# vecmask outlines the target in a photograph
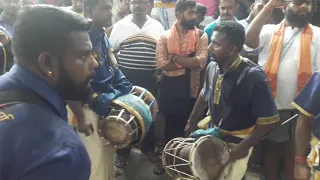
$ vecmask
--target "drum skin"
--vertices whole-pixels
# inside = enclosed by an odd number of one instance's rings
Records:
[[[202,180],[223,180],[230,170],[229,160],[230,156],[230,151],[227,146],[223,141],[218,138],[211,136],[205,136],[198,139],[192,138],[176,138],[167,143],[163,151],[162,158],[163,164],[168,174],[175,179]]]
[[[124,95],[117,98],[112,101],[111,110],[108,116],[101,119],[99,124],[98,131],[101,137],[103,137],[109,141],[110,143],[114,145],[116,149],[120,149],[128,147],[133,146],[139,143],[143,140],[150,128],[153,120],[155,119],[158,112],[158,105],[153,95],[148,91],[142,87],[134,86],[129,94]]]

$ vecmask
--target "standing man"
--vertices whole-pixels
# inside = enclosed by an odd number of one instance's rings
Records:
[[[156,43],[160,34],[164,33],[164,30],[160,22],[151,18],[148,14],[151,4],[149,0],[130,0],[130,9],[132,14],[117,22],[113,27],[110,37],[110,41],[113,47],[118,53],[118,63],[121,70],[128,78],[132,84],[143,87],[150,91],[154,95],[156,95],[155,83],[156,79]],[[145,153],[151,162],[156,162],[159,160],[158,156],[155,152],[155,139],[152,129],[142,144],[142,152]],[[123,168],[127,163],[131,147],[117,151],[117,167]]]
[[[238,23],[239,23],[243,26],[245,31],[247,31],[249,26],[249,25],[252,21],[259,13],[263,8],[264,6],[264,4],[262,0],[257,0],[251,5],[250,9],[250,13],[249,16],[245,19],[238,21]],[[258,62],[259,52],[259,50],[257,49],[251,49],[244,45],[244,48],[242,52],[241,51],[241,55],[245,57],[250,59],[251,60],[256,63]]]
[[[205,18],[205,17],[207,10],[206,6],[205,6],[202,4],[197,3],[196,7],[197,9],[197,14],[196,23],[196,27],[199,29],[203,29],[203,27],[200,27],[200,25],[203,21]]]
[[[246,45],[254,49],[258,48],[260,52],[259,57],[259,65],[262,66],[266,73],[271,86],[273,96],[275,100],[281,121],[282,122],[294,115],[296,111],[291,103],[300,92],[311,76],[314,71],[320,67],[320,56],[319,52],[320,46],[320,28],[313,26],[309,23],[312,18],[312,0],[293,1],[288,4],[285,10],[285,18],[279,25],[264,25],[271,15],[274,9],[283,5],[280,0],[270,0],[249,26],[246,36]],[[265,151],[264,165],[267,177],[267,180],[273,180],[277,178],[281,158],[284,154],[285,164],[285,177],[289,180],[293,179],[294,159],[294,144],[293,142],[295,121],[280,128],[271,134],[267,141],[267,147]]]
[[[238,10],[238,1],[236,0],[221,0],[219,5],[219,9],[220,15],[217,20],[216,20],[205,27],[205,31],[208,37],[208,44],[212,43],[211,42],[211,39],[210,39],[213,33],[214,29],[215,26],[221,22],[231,20],[238,21],[236,17],[235,16]]]
[[[242,58],[239,54],[245,42],[245,33],[243,27],[239,24],[232,21],[219,23],[215,28],[211,38],[212,42],[208,48],[211,56],[214,57],[214,62],[210,62],[207,68],[205,83],[194,107],[186,127],[187,134],[196,129],[199,120],[205,108],[209,107],[211,118],[210,130],[214,127],[216,132],[220,132],[216,135],[229,144],[231,151],[231,158],[232,162],[231,171],[225,179],[236,180],[241,180],[246,172],[248,161],[252,152],[253,146],[257,144],[265,134],[269,132],[279,120],[279,118],[266,75],[264,74],[263,70],[249,60]]]
[[[154,7],[152,10],[151,15],[151,16],[157,20],[159,20],[163,26],[165,30],[167,30],[171,28],[176,20],[175,9],[177,1],[178,0],[155,0]]]
[[[88,32],[91,23],[81,17],[70,14],[58,8],[50,6],[35,6],[24,11],[16,23],[12,42],[14,55],[17,62],[8,73],[0,77],[1,106],[0,111],[0,178],[4,180],[20,180],[51,179],[68,180],[72,179],[83,180],[88,180],[90,175],[90,160],[86,150],[80,139],[73,129],[68,124],[65,100],[71,100],[86,101],[90,94],[90,87],[89,83],[98,65],[90,53],[92,48]]]
[[[112,3],[108,0],[85,0],[85,17],[92,19],[92,27],[89,33],[92,46],[92,54],[95,59],[99,63],[99,67],[95,71],[95,75],[90,83],[93,91],[99,95],[92,103],[92,109],[100,116],[107,116],[109,113],[106,108],[111,104],[114,99],[122,95],[129,93],[132,88],[131,84],[117,67],[116,61],[114,57],[111,45],[106,36],[104,27],[111,25],[112,21]],[[102,145],[90,138],[81,136],[92,160],[92,172],[90,180],[113,180],[115,176],[115,150],[113,146],[109,145]],[[68,102],[68,103],[78,122],[78,130],[86,134],[86,135],[93,134],[93,138],[98,136],[96,128],[93,133],[92,132],[92,125],[96,125],[98,123],[93,121],[93,119],[87,119],[83,111],[81,104],[77,102]]]
[[[197,97],[200,93],[202,81],[201,71],[206,65],[208,54],[207,47],[208,39],[205,33],[195,27],[196,23],[197,13],[196,3],[192,0],[179,0],[176,5],[175,12],[177,20],[172,27],[172,28],[161,35],[157,43],[157,49],[156,53],[157,63],[157,68],[162,71],[162,78],[160,84],[160,99],[159,97],[160,110],[163,114],[165,119],[165,126],[164,135],[165,143],[176,137],[184,137],[184,128]],[[154,171],[155,174],[160,174],[165,171],[159,163],[158,166]]]
[[[320,72],[316,71],[312,76],[307,84],[292,104],[301,114],[297,122],[295,137],[295,169],[294,178],[297,179],[309,180],[310,178],[311,170],[308,164],[309,161],[313,170],[314,174],[314,179],[319,179],[320,175],[319,157],[319,147],[320,133],[319,120],[320,110],[319,106],[320,98]],[[308,159],[308,156],[310,148],[310,143],[312,150]],[[315,140],[310,141],[312,136]]]
[[[85,0],[72,0],[72,6],[63,7],[66,8],[64,9],[70,10],[80,15],[83,15],[84,9],[84,3],[83,1]]]
[[[163,76],[160,87],[160,109],[163,113],[165,118],[165,141],[167,142],[174,138],[184,136],[184,128],[194,104],[201,90],[201,80],[200,71],[205,67],[208,53],[207,48],[207,35],[202,31],[195,28],[196,20],[196,3],[191,0],[178,0],[176,8],[176,14],[177,20],[171,29],[162,34],[159,39],[157,45],[157,67],[162,71]]]

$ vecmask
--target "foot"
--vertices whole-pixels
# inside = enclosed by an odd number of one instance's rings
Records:
[[[165,168],[164,170],[162,163],[158,163],[154,169],[153,171],[155,175],[160,175],[164,173],[165,172]]]
[[[124,168],[129,162],[128,161],[128,157],[121,156],[117,156],[115,166],[119,168]]]
[[[123,170],[116,168],[115,173],[115,177],[121,176],[123,174]]]
[[[150,162],[155,163],[159,161],[159,159],[160,159],[158,154],[152,151],[150,152],[145,152],[144,154],[148,157],[149,161],[152,161]]]

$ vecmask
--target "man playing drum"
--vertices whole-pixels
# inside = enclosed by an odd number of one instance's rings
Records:
[[[310,180],[310,168],[307,162],[307,157],[310,151],[310,143],[312,150],[309,157],[310,165],[313,166],[314,174],[316,179],[320,179],[319,152],[319,141],[320,135],[319,120],[320,110],[319,106],[320,98],[320,72],[316,71],[312,76],[307,84],[292,104],[301,114],[297,122],[296,132],[295,137],[295,171],[294,175],[295,179]],[[314,136],[311,142],[310,140],[312,136]]]
[[[255,64],[249,60],[242,57],[239,54],[245,42],[245,32],[243,27],[239,24],[233,21],[227,21],[217,25],[214,30],[209,47],[209,54],[214,58],[207,68],[205,83],[191,115],[185,129],[187,133],[194,131],[200,118],[206,107],[209,107],[211,117],[210,128],[202,134],[199,130],[192,134],[199,132],[199,135],[212,134],[207,132],[214,129],[215,134],[226,142],[231,150],[231,157],[230,161],[232,164],[231,171],[226,179],[239,180],[243,177],[246,171],[249,158],[252,152],[253,146],[258,143],[263,136],[270,131],[279,120],[278,114],[266,76],[263,71]]]
[[[92,27],[89,33],[92,46],[92,56],[97,60],[99,67],[95,71],[95,75],[91,81],[91,86],[94,92],[100,94],[92,105],[93,110],[100,116],[108,116],[108,107],[114,99],[122,95],[129,93],[132,88],[131,84],[117,67],[116,61],[112,55],[110,43],[106,37],[104,27],[111,25],[112,11],[111,13],[112,3],[108,0],[85,0],[85,16],[92,19]],[[92,170],[91,179],[95,178],[95,180],[109,180],[114,179],[114,169],[115,149],[111,146],[102,146],[96,142],[94,142],[89,138],[82,138],[92,161]],[[67,102],[78,121],[78,130],[88,135],[91,133],[89,129],[93,130],[92,122],[94,118],[88,119],[85,115],[81,104],[77,102]],[[97,136],[95,131],[93,137]]]

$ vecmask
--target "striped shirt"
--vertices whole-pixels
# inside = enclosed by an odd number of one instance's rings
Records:
[[[130,15],[115,24],[112,31],[109,39],[111,43],[113,48],[118,51],[118,63],[121,68],[133,70],[154,71],[156,70],[156,44],[157,40],[160,35],[164,30],[160,22],[153,19],[148,16],[148,20],[141,29],[134,23],[132,21],[132,15]]]

